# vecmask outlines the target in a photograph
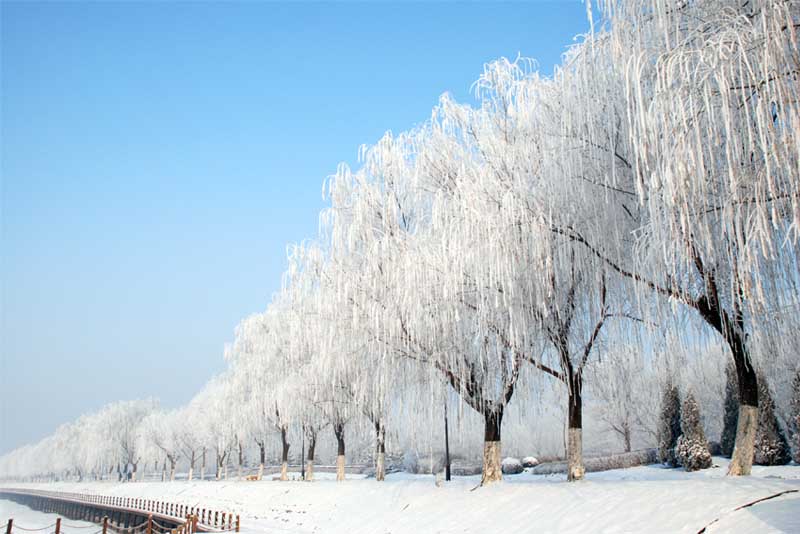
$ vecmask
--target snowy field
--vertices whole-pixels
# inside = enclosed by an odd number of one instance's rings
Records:
[[[504,482],[476,490],[480,477],[459,477],[439,488],[431,475],[390,474],[384,484],[368,479],[352,479],[340,484],[326,477],[314,482],[243,481],[151,483],[65,483],[30,485],[55,490],[88,492],[159,499],[239,512],[244,532],[375,534],[551,532],[568,533],[605,532],[694,533],[719,518],[706,532],[764,533],[773,532],[800,533],[800,493],[791,493],[733,512],[741,505],[787,490],[800,490],[800,466],[753,467],[753,477],[725,478],[727,459],[715,458],[715,468],[693,473],[650,466],[588,474],[585,481],[567,484],[563,475],[548,476],[525,474],[505,477]]]

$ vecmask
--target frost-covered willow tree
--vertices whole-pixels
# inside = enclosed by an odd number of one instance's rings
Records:
[[[289,347],[292,340],[291,324],[293,311],[288,307],[288,300],[279,293],[264,312],[250,316],[241,322],[237,328],[235,342],[226,350],[226,356],[231,363],[231,372],[240,394],[244,392],[244,401],[249,407],[246,413],[251,418],[261,418],[269,423],[273,431],[279,434],[281,442],[281,480],[287,480],[290,444],[289,436],[295,398],[288,378],[292,370],[292,362],[289,356]],[[258,428],[257,436],[263,436],[263,428]]]
[[[181,424],[181,419],[184,415],[180,409],[167,412],[163,411],[156,411],[146,416],[140,423],[141,432],[144,438],[149,444],[160,452],[169,464],[169,470],[168,481],[174,481],[177,464],[180,460],[183,452],[183,445],[181,433],[185,430]]]
[[[599,101],[622,98],[623,114],[602,128],[583,127],[584,147],[599,158],[605,153],[609,166],[601,182],[631,192],[642,210],[638,257],[642,260],[630,269],[608,258],[621,274],[636,281],[640,289],[656,292],[697,312],[728,344],[737,372],[740,408],[735,448],[729,474],[749,474],[752,461],[757,412],[757,380],[747,340],[755,331],[772,328],[764,313],[797,301],[797,290],[792,284],[797,268],[797,243],[800,202],[798,83],[798,49],[796,35],[800,13],[797,2],[765,0],[742,2],[725,0],[687,3],[614,1],[603,2],[609,31],[594,35],[575,58],[569,83],[580,86],[582,108],[589,110]],[[617,138],[627,145],[622,160],[609,151]],[[596,57],[608,54],[609,60],[599,64]]]
[[[612,347],[587,368],[587,381],[588,397],[596,401],[595,416],[601,422],[622,441],[624,452],[631,452],[636,435],[643,436],[650,441],[655,442],[659,392],[658,376],[653,364],[649,362],[641,347],[625,344]]]

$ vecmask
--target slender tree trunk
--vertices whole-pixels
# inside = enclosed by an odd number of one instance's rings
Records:
[[[204,446],[202,450],[201,467],[201,471],[200,476],[201,480],[205,480],[206,459],[206,454],[207,450]]]
[[[503,413],[502,407],[494,410],[488,410],[484,413],[485,425],[484,450],[483,453],[483,469],[481,485],[485,485],[502,480],[501,453],[501,429]]]
[[[631,440],[631,431],[630,424],[626,421],[623,426],[624,452],[628,453],[632,451]]]
[[[132,463],[132,471],[131,482],[135,482],[138,469],[138,461]]]
[[[336,437],[337,443],[336,475],[336,480],[341,481],[345,480],[345,432],[343,423],[334,423],[334,432]]]
[[[193,475],[196,462],[196,451],[192,450],[190,458],[190,466],[188,476],[188,480],[191,481],[193,480]]]
[[[265,442],[258,441],[259,450],[260,456],[260,461],[258,473],[258,480],[262,479],[266,458]]]
[[[238,477],[241,481],[242,477],[242,472],[244,460],[243,443],[239,439],[238,446]]]
[[[386,473],[385,472],[385,427],[380,419],[375,423],[376,437],[376,469],[375,471],[376,481],[384,481]]]
[[[282,462],[280,480],[284,481],[288,480],[288,467],[289,451],[290,445],[288,441],[287,433],[287,429],[285,426],[281,428],[282,454]]]
[[[314,458],[316,441],[316,435],[315,433],[309,436],[308,454],[306,460],[305,481],[313,481]]]
[[[584,478],[585,470],[583,462],[582,447],[582,378],[580,373],[575,373],[572,377],[568,386],[568,435],[567,458],[567,477],[568,481],[576,481]]]
[[[173,456],[169,458],[170,464],[170,479],[169,477],[170,482],[174,481],[175,479],[176,464],[176,460]]]

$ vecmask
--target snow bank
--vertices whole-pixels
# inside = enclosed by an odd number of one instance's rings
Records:
[[[552,532],[566,533],[617,532],[695,533],[716,519],[720,519],[707,532],[800,532],[800,497],[793,493],[732,513],[740,505],[783,491],[800,488],[800,466],[753,467],[753,477],[726,478],[727,459],[713,458],[718,467],[692,473],[653,465],[588,474],[585,481],[566,484],[564,475],[538,476],[525,472],[488,487],[478,488],[480,476],[459,477],[436,488],[434,476],[394,473],[383,484],[365,478],[338,483],[330,479],[313,482],[244,481],[151,483],[65,483],[30,485],[54,490],[94,492],[99,494],[143,497],[229,510],[241,514],[244,532],[360,534],[388,533],[395,534],[439,533]]]

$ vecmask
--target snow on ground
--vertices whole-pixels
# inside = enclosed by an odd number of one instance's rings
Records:
[[[716,519],[720,519],[708,529],[709,533],[733,532],[737,533],[800,532],[800,493],[792,493],[734,512],[735,507],[787,490],[800,490],[800,466],[754,467],[751,477],[730,478],[725,476],[728,460],[715,457],[716,468],[694,473],[649,466],[587,474],[586,481],[566,484],[564,475],[534,475],[527,473],[506,477],[504,482],[478,489],[479,477],[458,477],[438,488],[432,475],[391,474],[383,484],[370,479],[352,479],[340,484],[328,478],[313,482],[243,481],[148,483],[123,484],[110,482],[41,484],[32,486],[65,491],[80,491],[164,500],[239,512],[244,532],[374,534],[555,532],[564,533],[604,532],[694,533]]]
[[[13,518],[14,533],[28,534],[22,528],[30,530],[42,529],[32,534],[50,534],[54,532],[54,525],[59,515],[52,513],[46,513],[35,511],[27,507],[8,500],[0,499],[0,527],[4,532],[9,518]],[[88,522],[62,518],[62,524],[61,533],[66,534],[81,534],[92,533],[98,531],[98,526]]]

